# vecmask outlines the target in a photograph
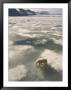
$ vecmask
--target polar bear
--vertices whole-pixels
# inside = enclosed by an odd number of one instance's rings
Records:
[[[47,63],[47,59],[43,58],[39,58],[35,61],[36,65],[40,66],[48,64]]]

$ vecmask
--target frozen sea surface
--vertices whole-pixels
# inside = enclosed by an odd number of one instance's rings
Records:
[[[9,80],[20,81],[61,81],[62,79],[62,16],[54,16],[38,17],[40,16],[34,17],[27,16],[25,17],[9,17],[8,31],[9,43],[8,41],[9,50],[9,57],[8,62],[9,68],[8,72],[9,76]],[[48,63],[42,68],[38,68],[34,62],[40,57],[46,58]]]

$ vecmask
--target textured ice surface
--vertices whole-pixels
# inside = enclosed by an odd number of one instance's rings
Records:
[[[9,41],[9,59],[8,58],[9,65],[9,80],[13,80],[28,81],[58,81],[62,80],[62,48],[62,17],[60,16],[48,16],[44,17],[34,16],[36,17],[29,16],[31,17],[27,16],[29,17],[9,17],[8,31]],[[45,67],[41,68],[35,67],[37,66],[33,63],[40,57],[47,58],[48,63]]]

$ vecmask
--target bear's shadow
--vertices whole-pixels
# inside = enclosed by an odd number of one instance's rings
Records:
[[[48,64],[43,67],[40,67],[41,72],[42,70],[43,75],[45,78],[44,82],[45,81],[62,81],[62,71],[58,71],[53,68],[49,65]]]

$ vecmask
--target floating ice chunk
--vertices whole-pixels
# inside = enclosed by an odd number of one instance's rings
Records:
[[[45,39],[41,39],[34,41],[34,44],[37,45],[43,45],[47,43],[47,40]]]
[[[19,46],[10,47],[9,49],[9,53],[8,58],[9,56],[9,62],[10,60],[14,61],[16,58],[18,61],[17,57],[18,59],[21,55],[22,51],[23,53],[23,55],[29,51],[31,50],[35,50],[34,49],[33,47],[29,45],[23,46],[19,45]],[[24,51],[25,52],[23,52],[23,51]]]
[[[23,65],[18,65],[17,67],[10,69],[9,70],[8,75],[9,75],[8,79],[11,80],[20,80],[22,78],[26,77],[27,71],[25,66]]]
[[[60,54],[54,53],[53,51],[46,49],[45,49],[41,55],[40,56],[40,57],[48,59],[47,60],[49,65],[58,71],[61,70],[62,70],[62,55]]]
[[[13,41],[9,40],[8,44],[11,45],[13,44]]]

